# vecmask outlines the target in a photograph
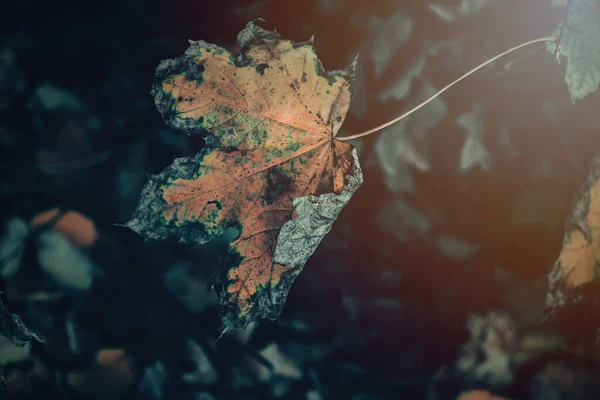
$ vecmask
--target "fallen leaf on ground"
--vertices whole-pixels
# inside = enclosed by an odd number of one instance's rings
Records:
[[[75,211],[68,211],[58,218],[59,209],[54,208],[34,216],[31,221],[31,226],[36,227],[50,222],[57,217],[56,223],[51,227],[55,230],[59,232],[72,243],[80,247],[87,247],[93,245],[97,239],[98,235],[94,222],[85,216]]]
[[[67,380],[70,387],[80,393],[86,394],[92,399],[120,399],[126,391],[134,382],[134,374],[128,358],[123,350],[115,349],[103,349],[98,352],[95,364],[81,372],[71,373],[67,376]]]
[[[458,400],[510,400],[508,399],[503,397],[499,397],[495,396],[488,392],[483,390],[473,390],[466,393],[461,394]]]
[[[127,226],[147,238],[174,238],[191,243],[205,243],[221,234],[230,226],[240,230],[240,236],[231,243],[229,255],[225,258],[226,274],[218,275],[215,285],[223,307],[221,314],[226,331],[238,327],[244,327],[257,318],[278,318],[291,284],[352,195],[363,181],[354,146],[337,140],[336,136],[350,106],[353,65],[347,70],[326,72],[316,55],[313,40],[299,43],[281,39],[278,33],[267,31],[250,22],[237,36],[241,55],[234,57],[229,51],[203,41],[193,42],[184,55],[176,59],[163,61],[157,69],[153,91],[157,107],[167,123],[190,134],[207,133],[207,147],[194,157],[178,159],[160,174],[151,177],[143,190],[138,207]]]

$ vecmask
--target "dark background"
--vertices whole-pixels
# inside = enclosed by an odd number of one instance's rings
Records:
[[[556,65],[540,44],[517,54],[525,54],[507,73],[501,66],[519,56],[510,56],[456,86],[442,96],[448,115],[425,137],[432,171],[410,170],[415,189],[410,193],[394,193],[387,187],[376,153],[377,133],[360,140],[360,157],[366,179],[292,289],[283,315],[277,322],[259,321],[251,340],[238,346],[234,337],[215,342],[219,327],[213,298],[199,314],[187,309],[165,285],[163,276],[179,262],[190,266],[204,292],[217,267],[224,243],[195,247],[166,242],[145,242],[134,234],[113,224],[128,221],[147,175],[158,173],[177,157],[193,155],[204,146],[202,139],[175,132],[164,125],[149,94],[153,73],[160,60],[181,55],[191,40],[202,39],[235,51],[235,38],[248,21],[261,16],[285,38],[300,41],[315,35],[318,55],[327,70],[344,68],[358,50],[365,67],[367,111],[362,119],[349,113],[341,134],[356,133],[391,119],[405,109],[420,87],[418,79],[406,100],[376,100],[426,47],[423,40],[445,40],[463,36],[461,58],[447,66],[443,54],[428,59],[425,75],[438,89],[480,62],[518,43],[551,34],[565,11],[551,8],[549,1],[495,1],[454,23],[443,22],[424,2],[331,0],[333,11],[325,10],[321,1],[133,1],[75,2],[16,1],[0,17],[0,48],[8,49],[15,58],[2,69],[0,96],[2,223],[16,216],[26,220],[50,207],[75,210],[93,220],[102,240],[86,252],[101,273],[90,290],[75,292],[53,285],[52,277],[38,271],[35,240],[25,246],[19,291],[62,290],[61,300],[41,306],[26,300],[4,299],[13,312],[23,313],[26,324],[49,335],[49,344],[33,350],[47,371],[65,373],[89,366],[99,349],[122,347],[130,358],[135,378],[127,396],[141,396],[139,388],[145,370],[159,359],[167,368],[166,398],[189,399],[195,393],[210,393],[217,398],[268,398],[282,386],[285,397],[300,398],[315,391],[333,398],[352,398],[362,392],[378,398],[423,398],[426,380],[443,365],[452,362],[465,336],[466,314],[503,308],[531,324],[543,310],[546,276],[560,250],[566,218],[599,145],[596,93],[571,106],[564,78],[565,64]],[[376,78],[369,53],[374,30],[368,27],[369,17],[385,18],[400,10],[412,18],[414,25],[409,41],[395,53],[381,76]],[[458,159],[465,137],[455,121],[477,101],[486,101],[484,142],[493,160],[491,172],[458,170]],[[238,371],[257,350],[275,342],[302,371],[302,378],[244,382]],[[190,366],[183,340],[192,337],[211,353],[220,379],[203,385],[183,385],[177,376]],[[73,97],[77,104],[51,110],[40,101],[37,90],[47,84]],[[474,254],[461,258],[444,256],[438,245],[441,235],[459,239],[476,247]],[[430,221],[426,232],[420,232],[390,205],[400,200]],[[509,158],[498,139],[499,127],[506,127],[518,156]],[[77,326],[79,345],[65,352],[65,321]],[[5,376],[32,367],[30,359],[5,368]],[[548,118],[540,103],[556,99],[556,119]],[[82,129],[70,132],[68,122],[76,121]],[[454,7],[459,1],[445,0],[438,3]],[[57,385],[41,379],[48,391]],[[40,315],[51,316],[51,322],[40,322]],[[529,222],[515,222],[518,212]],[[68,387],[70,397],[82,394]]]

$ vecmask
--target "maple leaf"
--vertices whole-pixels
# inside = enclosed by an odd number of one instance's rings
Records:
[[[575,289],[596,279],[599,273],[600,263],[600,158],[596,156],[591,172],[585,185],[574,206],[566,225],[566,233],[564,237],[562,249],[549,276],[550,289],[547,298],[547,305],[552,309],[564,305],[568,299],[578,300],[576,296],[568,296],[575,293]]]
[[[566,22],[561,23],[555,30],[554,36],[558,37],[559,48],[557,53],[556,44],[550,41],[547,45],[547,50],[554,54],[567,56],[567,63],[565,75],[565,79],[573,102],[582,99],[591,93],[597,90],[600,83],[600,0],[571,0],[568,5]]]
[[[152,92],[158,109],[167,123],[190,134],[207,133],[207,147],[194,157],[177,159],[160,174],[151,177],[142,192],[139,204],[127,226],[147,238],[175,237],[184,242],[204,243],[223,233],[230,227],[236,227],[241,234],[230,244],[229,254],[224,259],[224,272],[216,277],[215,286],[222,305],[221,315],[226,331],[238,327],[244,327],[257,318],[277,318],[280,314],[290,286],[354,192],[362,184],[362,174],[354,147],[335,138],[346,115],[351,100],[354,63],[348,70],[326,72],[315,53],[314,40],[298,43],[282,39],[277,32],[268,31],[250,22],[238,36],[240,54],[236,57],[223,48],[201,41],[193,42],[184,55],[176,59],[163,61],[157,68]]]

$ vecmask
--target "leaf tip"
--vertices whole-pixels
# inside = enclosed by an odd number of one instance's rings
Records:
[[[248,22],[243,30],[239,32],[237,39],[241,53],[248,49],[251,44],[258,39],[279,39],[280,37],[279,33],[277,33],[276,29],[273,31],[269,31],[261,27],[254,22],[258,21],[263,22],[268,22],[262,18],[257,18],[253,20]]]

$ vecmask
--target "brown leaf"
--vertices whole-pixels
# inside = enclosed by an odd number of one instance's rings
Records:
[[[473,390],[459,396],[458,400],[510,400],[508,399],[503,397],[499,397],[495,396],[488,392],[483,390]]]
[[[594,161],[591,173],[574,206],[566,225],[566,231],[561,252],[549,276],[550,286],[550,291],[547,301],[548,306],[553,308],[564,304],[572,290],[595,280],[598,275],[598,269],[600,260],[600,158],[597,157]]]
[[[596,181],[590,186],[589,191],[582,200],[587,204],[581,206],[587,208],[586,218],[581,222],[588,225],[584,228],[590,236],[586,237],[580,228],[567,233],[564,245],[559,257],[559,261],[568,287],[573,287],[590,281],[597,276],[597,269],[600,253],[599,255],[600,205],[600,182]]]
[[[95,365],[81,372],[68,374],[67,380],[70,387],[78,392],[87,394],[93,399],[100,399],[104,400],[113,399],[120,399],[133,382],[134,376],[129,360],[123,350],[115,349],[103,349],[98,352]]]
[[[93,245],[97,239],[98,235],[94,222],[85,216],[75,211],[68,211],[59,218],[53,226],[53,229],[59,232],[74,244],[80,247],[87,247]],[[59,209],[54,208],[36,215],[32,218],[31,223],[32,227],[36,227],[48,223],[58,216]]]
[[[153,177],[143,190],[139,206],[128,226],[147,238],[164,238],[174,236],[185,242],[204,243],[223,233],[229,227],[236,227],[241,233],[231,244],[227,275],[219,278],[221,302],[224,306],[223,319],[227,329],[245,326],[256,318],[276,318],[280,312],[292,282],[353,193],[363,181],[354,147],[335,138],[346,115],[351,99],[352,68],[348,71],[325,72],[316,55],[313,41],[298,43],[283,39],[275,32],[267,31],[251,23],[237,36],[241,53],[237,59],[227,50],[202,41],[194,42],[182,57],[162,62],[157,69],[153,92],[158,109],[169,124],[190,134],[210,132],[205,150],[194,157],[178,159],[162,173]]]

